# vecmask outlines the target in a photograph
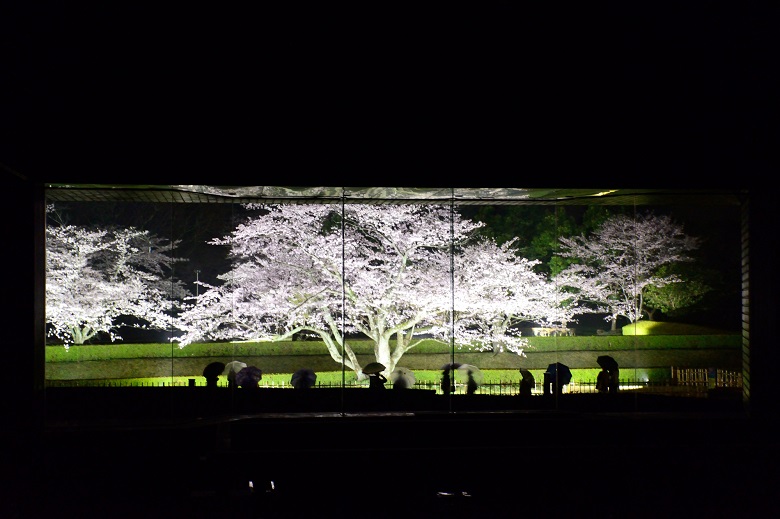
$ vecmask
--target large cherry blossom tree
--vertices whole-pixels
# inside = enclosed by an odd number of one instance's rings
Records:
[[[510,331],[513,318],[533,310],[533,317],[546,315],[539,307],[521,305],[521,293],[553,289],[542,277],[526,276],[531,266],[513,257],[509,247],[501,248],[489,243],[472,244],[473,233],[481,224],[464,219],[447,206],[419,205],[392,205],[380,206],[357,204],[344,206],[291,204],[268,206],[248,205],[246,209],[258,211],[228,236],[210,242],[229,246],[232,269],[220,277],[221,286],[205,285],[196,302],[182,313],[180,347],[199,340],[279,341],[291,338],[294,334],[307,333],[321,338],[333,360],[355,371],[359,378],[363,377],[359,361],[349,344],[349,337],[366,336],[375,342],[374,355],[390,372],[406,352],[418,345],[421,333],[449,339],[456,328],[458,340],[478,349],[484,347],[484,338],[475,331],[481,328],[512,351],[522,353],[522,343]],[[481,298],[500,292],[502,296],[490,304]],[[552,296],[538,296],[548,303],[556,299]],[[523,283],[539,284],[535,289],[523,287]],[[453,319],[453,292],[457,306]],[[459,273],[455,282],[453,268]]]
[[[171,329],[177,302],[188,295],[181,283],[173,280],[170,274],[173,264],[183,260],[171,257],[170,253],[175,245],[144,231],[133,228],[95,229],[73,225],[48,225],[46,231],[46,308],[47,336],[63,342],[66,348],[71,344],[82,344],[102,333],[113,341],[122,339],[118,332],[121,326],[163,330]]]
[[[498,246],[493,240],[484,240],[463,248],[454,257],[454,307],[455,314],[453,334],[457,341],[482,351],[491,350],[497,353],[507,351],[522,355],[529,342],[521,335],[520,326],[530,324],[547,327],[564,327],[575,321],[574,316],[578,309],[576,304],[569,300],[569,296],[547,280],[543,274],[536,273],[534,267],[539,264],[538,260],[528,260],[517,255],[513,239]]]
[[[611,217],[589,236],[561,237],[559,256],[576,260],[555,277],[555,282],[595,313],[607,313],[605,319],[611,323],[611,330],[616,331],[618,317],[622,316],[632,323],[643,317],[645,293],[649,287],[664,287],[671,283],[685,282],[679,276],[664,271],[661,267],[680,262],[693,261],[690,253],[699,247],[700,239],[685,234],[683,226],[675,222],[667,215],[657,215],[647,212],[631,216],[620,214]]]

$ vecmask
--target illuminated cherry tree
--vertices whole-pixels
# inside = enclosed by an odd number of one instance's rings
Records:
[[[615,215],[606,220],[597,230],[587,237],[560,238],[561,249],[558,255],[576,260],[554,279],[564,290],[568,290],[594,313],[607,313],[606,320],[610,322],[612,331],[616,330],[618,316],[624,317],[632,323],[642,318],[645,292],[649,287],[663,287],[671,283],[685,282],[674,274],[664,275],[661,267],[679,262],[692,261],[690,253],[699,247],[699,239],[685,234],[683,226],[674,222],[670,216],[645,213],[631,217],[624,215]]]
[[[232,270],[220,276],[221,286],[206,285],[194,304],[182,313],[180,346],[203,340],[277,341],[290,339],[294,334],[307,333],[321,338],[333,360],[355,371],[362,378],[361,367],[347,338],[362,335],[375,341],[374,357],[391,371],[404,354],[418,344],[422,333],[448,339],[452,334],[453,269],[477,269],[481,274],[458,276],[456,322],[460,339],[471,340],[471,328],[483,325],[515,352],[522,351],[519,341],[508,333],[511,318],[504,326],[497,324],[499,300],[490,305],[480,299],[492,291],[487,285],[495,266],[494,283],[545,282],[542,278],[525,278],[521,275],[499,277],[497,271],[530,268],[525,263],[514,261],[510,267],[499,264],[509,256],[494,254],[502,249],[471,245],[473,232],[483,224],[463,219],[446,207],[427,205],[378,206],[355,204],[342,206],[318,205],[246,206],[257,212],[230,235],[210,242],[231,247]],[[520,289],[501,299],[506,304],[518,302]],[[526,310],[519,306],[513,310],[503,309],[506,314],[519,315]]]
[[[46,319],[48,336],[63,341],[66,348],[71,344],[82,344],[103,332],[113,341],[123,339],[117,332],[122,325],[146,329],[171,329],[177,299],[182,300],[187,294],[180,283],[171,279],[170,270],[173,264],[182,260],[168,256],[174,245],[139,229],[89,229],[74,225],[50,226],[46,228]]]
[[[485,240],[465,248],[454,257],[455,271],[454,307],[455,316],[453,329],[457,342],[468,344],[481,351],[492,350],[495,354],[506,350],[523,356],[529,342],[521,335],[520,326],[529,324],[554,328],[564,328],[575,321],[574,316],[579,310],[575,302],[570,301],[568,295],[533,269],[539,262],[517,256],[513,239],[499,246],[491,240]]]

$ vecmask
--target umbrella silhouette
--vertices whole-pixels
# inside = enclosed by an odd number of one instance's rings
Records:
[[[413,372],[407,368],[403,367],[396,367],[390,375],[390,379],[393,384],[393,389],[402,389],[411,388],[416,381],[416,379]]]
[[[231,361],[226,364],[225,368],[229,385],[230,386],[234,385],[236,381],[236,374],[242,369],[247,367],[246,363],[239,361]]]
[[[483,381],[483,373],[475,366],[468,364],[462,364],[457,369],[458,378],[466,382],[467,390],[467,394],[474,394]]]
[[[305,389],[313,387],[316,381],[317,376],[315,372],[311,369],[303,368],[305,369],[300,369],[294,372],[291,378],[291,384],[294,388],[301,389]]]
[[[532,373],[528,369],[524,368],[520,368],[519,372],[520,371],[522,378],[520,385],[520,396],[530,396],[534,387],[536,383]]]
[[[372,374],[379,373],[385,370],[386,366],[378,362],[370,362],[361,370],[365,374]]]
[[[205,367],[202,373],[203,377],[207,379],[207,384],[211,386],[216,386],[219,375],[223,373],[225,369],[225,364],[221,362],[212,362]]]
[[[205,367],[202,373],[203,376],[208,379],[217,377],[223,373],[225,369],[225,364],[221,362],[212,362]]]
[[[612,357],[607,355],[602,355],[597,357],[597,362],[599,366],[608,371],[612,371],[618,368],[618,364],[616,360]]]
[[[482,371],[475,366],[468,364],[462,364],[457,368],[458,380],[468,381],[471,377],[477,385],[477,386],[481,385],[484,379],[484,375]]]
[[[258,368],[254,366],[250,366],[243,368],[237,373],[236,372],[235,381],[237,386],[245,388],[256,388],[262,377],[262,371]]]
[[[441,387],[444,394],[449,394],[454,391],[455,387],[454,382],[450,375],[450,373],[458,368],[463,364],[459,363],[447,363],[441,367],[442,373]]]
[[[572,378],[572,374],[569,367],[559,362],[557,362],[548,365],[546,373],[552,376],[559,384],[564,385],[569,384]]]

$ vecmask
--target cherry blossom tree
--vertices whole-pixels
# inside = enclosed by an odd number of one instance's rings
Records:
[[[46,231],[46,316],[48,336],[63,341],[66,348],[73,344],[82,344],[104,332],[113,341],[122,339],[117,330],[126,325],[146,329],[171,329],[177,302],[188,294],[180,282],[172,280],[170,273],[173,264],[182,260],[169,255],[175,245],[136,228],[93,229],[72,225],[48,225]]]
[[[650,287],[660,288],[672,283],[684,282],[678,275],[663,272],[661,267],[679,262],[692,261],[691,252],[699,247],[699,239],[685,234],[683,226],[675,222],[667,215],[657,216],[649,212],[630,217],[622,214],[611,217],[589,236],[560,237],[561,249],[558,254],[562,257],[576,260],[555,277],[554,281],[579,300],[583,308],[590,304],[590,312],[607,314],[606,318],[611,324],[611,330],[616,331],[618,317],[623,316],[632,323],[642,318],[645,292]]]
[[[528,340],[521,336],[519,325],[533,323],[539,326],[564,327],[573,322],[578,307],[567,300],[568,296],[533,268],[541,262],[528,260],[517,255],[514,239],[498,245],[492,240],[485,240],[463,248],[454,257],[454,306],[455,316],[452,329],[456,341],[479,351],[491,350],[497,353],[508,351],[522,356],[528,345]],[[441,330],[439,334],[447,338],[446,330]]]
[[[453,258],[464,254],[454,267],[461,272],[457,321],[461,340],[471,340],[465,330],[498,318],[497,305],[470,306],[480,298],[466,287],[472,285],[488,296],[492,289],[486,285],[490,270],[478,261],[491,261],[496,264],[509,256],[490,256],[500,248],[471,248],[470,239],[481,224],[464,219],[445,206],[423,205],[374,206],[358,204],[342,206],[293,204],[268,206],[247,205],[247,209],[258,211],[230,235],[210,242],[230,246],[231,270],[220,276],[221,286],[206,285],[194,304],[182,313],[182,334],[178,339],[181,347],[198,340],[280,341],[304,332],[321,338],[333,360],[353,370],[363,379],[360,363],[349,344],[349,337],[361,336],[373,339],[375,360],[385,365],[389,373],[407,351],[417,346],[423,333],[445,338],[452,337]],[[502,327],[496,323],[491,330],[516,351],[521,351],[518,342],[507,335],[511,319]],[[505,275],[504,282],[521,282],[523,277]],[[482,274],[472,278],[465,269],[476,269]],[[493,283],[502,281],[497,275]],[[502,301],[512,300],[508,294]],[[484,284],[477,288],[478,279]]]

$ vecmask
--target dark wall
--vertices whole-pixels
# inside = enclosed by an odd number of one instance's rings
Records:
[[[0,99],[0,161],[4,170],[4,332],[29,348],[6,348],[5,416],[13,417],[3,429],[5,454],[36,452],[41,445],[65,459],[68,447],[42,433],[39,426],[46,402],[40,390],[42,361],[33,347],[40,335],[35,314],[40,311],[43,183],[393,186],[719,188],[748,189],[750,270],[745,304],[749,306],[750,411],[763,426],[776,417],[777,205],[768,158],[777,136],[766,108],[777,70],[769,60],[774,24],[768,10],[750,3],[637,3],[593,6],[583,2],[460,2],[352,4],[321,3],[221,11],[192,4],[165,8],[157,2],[81,2],[62,4],[18,3],[2,18],[9,91]],[[702,423],[654,423],[647,435],[621,440],[616,465],[626,467],[641,451],[660,471],[691,451],[689,439],[723,429],[713,444],[696,444],[697,460],[718,451],[731,461],[710,468],[742,473],[741,482],[772,484],[766,463],[752,473],[744,458],[771,442],[744,441],[758,446],[746,454],[732,435],[734,428]],[[109,446],[80,432],[82,440],[72,459],[88,486],[101,483],[99,460]],[[3,486],[13,492],[34,473],[34,464],[11,457],[2,463],[19,469],[3,473]],[[637,502],[662,502],[669,490],[648,474]],[[687,503],[727,495],[734,486],[713,475],[705,480],[719,491],[702,489]],[[572,456],[581,445],[576,435],[559,433],[548,451]],[[485,423],[466,420],[458,424],[460,437],[480,437]],[[184,462],[194,451],[172,450],[173,440],[154,452]],[[542,451],[513,450],[515,463],[526,455],[543,467]],[[49,465],[54,477],[66,481],[73,470]],[[586,469],[600,457],[590,454],[575,459]],[[523,436],[523,423],[505,427],[507,435]],[[338,438],[344,429],[330,424],[322,430]],[[690,480],[677,474],[671,486],[682,489]],[[126,461],[144,458],[138,449],[125,452]],[[542,495],[547,486],[538,483],[532,493]],[[399,432],[383,423],[376,431]],[[758,495],[738,487],[747,500]]]

